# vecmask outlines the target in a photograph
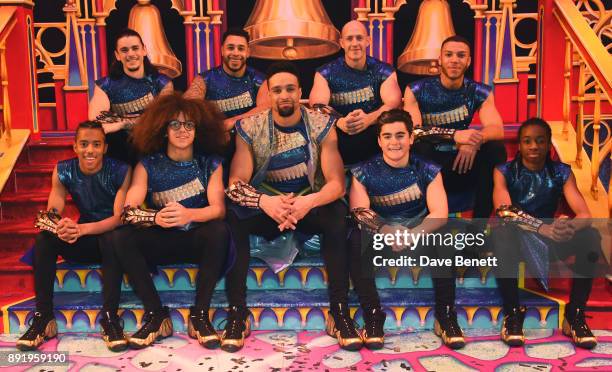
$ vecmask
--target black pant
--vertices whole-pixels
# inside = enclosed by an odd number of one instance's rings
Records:
[[[199,271],[196,286],[196,296],[195,305],[198,310],[208,310],[213,292],[217,281],[222,271],[226,257],[229,240],[229,234],[225,222],[218,220],[211,220],[187,231],[175,229],[166,229],[159,227],[140,229],[130,226],[126,226],[113,231],[112,239],[115,252],[135,292],[143,302],[146,312],[155,311],[162,309],[162,304],[150,274],[149,264],[167,264],[187,262],[199,264]]]
[[[494,166],[504,163],[507,158],[506,150],[503,141],[490,141],[482,144],[475,157],[472,168],[467,173],[461,174],[452,170],[454,161],[456,157],[456,152],[451,152],[437,151],[432,143],[425,141],[420,141],[413,146],[414,153],[423,157],[440,165],[443,179],[444,187],[447,193],[462,192],[470,190],[474,190],[475,194],[475,201],[473,211],[473,218],[489,218],[492,209],[493,175]]]
[[[576,232],[573,238],[569,241],[560,243],[541,237],[548,244],[551,260],[563,260],[571,256],[575,256],[575,262],[573,266],[573,279],[570,291],[570,301],[566,307],[566,312],[580,308],[584,308],[589,297],[596,266],[601,250],[601,236],[595,228],[587,227]],[[498,265],[496,269],[496,279],[504,304],[505,312],[519,306],[519,297],[517,273],[519,262],[522,257],[520,248],[520,235],[524,232],[519,228],[512,225],[504,225],[494,229],[491,238],[495,257],[497,257]]]
[[[36,311],[43,313],[51,313],[53,309],[53,290],[56,272],[56,262],[59,254],[67,261],[82,263],[102,263],[104,308],[112,309],[111,304],[119,302],[121,288],[122,272],[112,251],[105,242],[109,233],[101,235],[87,235],[80,238],[75,242],[70,244],[59,239],[56,235],[43,231],[37,235],[34,250],[34,274],[36,298]]]
[[[435,246],[421,246],[412,251],[406,250],[399,252],[393,252],[388,247],[380,251],[373,251],[371,237],[364,235],[356,226],[352,231],[349,238],[350,252],[350,276],[362,307],[364,308],[381,306],[376,287],[373,260],[376,255],[380,255],[384,257],[397,257],[406,255],[417,258],[422,255],[432,258],[445,259],[450,258],[454,263],[454,256],[458,253],[453,247]],[[456,287],[454,267],[450,266],[431,267],[432,280],[434,287],[434,291],[436,308],[443,308],[447,306],[453,306],[455,302],[455,291]],[[445,230],[441,229],[439,233],[444,234]]]
[[[349,285],[347,265],[346,232],[346,219],[347,207],[340,201],[336,201],[327,205],[312,209],[296,226],[297,230],[309,234],[321,234],[322,243],[321,251],[328,275],[329,297],[331,303],[347,303]],[[226,287],[227,295],[230,306],[246,306],[246,281],[249,263],[250,253],[249,234],[259,235],[269,240],[276,238],[281,234],[275,221],[263,213],[249,218],[241,219],[233,211],[229,211],[228,220],[236,250],[237,257],[234,265],[227,275],[226,280]]]

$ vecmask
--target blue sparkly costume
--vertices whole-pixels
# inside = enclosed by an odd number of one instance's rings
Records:
[[[538,218],[553,218],[563,192],[563,187],[571,174],[571,168],[566,164],[556,161],[548,161],[544,168],[538,171],[532,171],[524,167],[520,157],[512,161],[502,164],[496,167],[504,176],[512,203],[531,215]],[[520,249],[526,260],[527,267],[539,280],[544,289],[548,291],[548,278],[549,264],[551,252],[549,246],[552,241],[546,241],[538,234],[517,229],[521,241]]]
[[[370,201],[370,208],[384,218],[402,218],[406,219],[424,215],[427,211],[426,194],[427,187],[440,172],[440,167],[415,156],[410,156],[408,167],[402,168],[390,167],[380,154],[367,161],[351,169],[353,176],[366,188]]]
[[[565,183],[571,175],[571,167],[565,164],[557,161],[551,161],[542,170],[536,171],[531,171],[524,167],[519,158],[517,161],[513,161],[497,166],[497,168],[505,177],[506,183],[513,205],[518,206],[531,215],[538,218],[552,218],[558,206],[560,199],[563,194],[563,187]]]
[[[252,68],[247,66],[245,73],[242,77],[234,77],[229,75],[224,71],[222,65],[202,73],[201,74],[207,87],[206,92],[205,99],[216,105],[220,111],[224,113],[226,117],[233,117],[247,112],[256,106],[256,101],[258,90],[265,80],[264,75]]]
[[[154,99],[171,80],[168,76],[159,73],[155,75],[148,75],[141,79],[135,79],[124,74],[118,79],[114,79],[109,76],[99,79],[95,82],[97,86],[105,92],[108,97],[111,104],[110,110],[116,114],[124,116],[130,114],[141,114],[149,103]]]
[[[178,202],[186,208],[202,208],[208,206],[208,201],[206,191],[211,176],[221,163],[222,159],[216,156],[207,156],[203,155],[195,156],[192,161],[179,162],[171,160],[164,152],[144,157],[141,161],[148,175],[147,196],[147,206],[156,209],[163,209],[168,202]],[[184,231],[195,227],[193,223],[183,227]]]
[[[384,104],[379,93],[383,82],[395,71],[392,66],[368,56],[366,60],[366,68],[362,70],[357,70],[349,67],[345,62],[345,58],[342,56],[316,70],[326,79],[331,93],[329,105],[345,116],[355,109],[362,109],[366,114],[375,111]],[[350,136],[342,131],[338,130],[338,144],[339,150],[345,164],[354,164],[368,159],[380,151],[376,139],[376,126],[370,126],[364,131],[356,135]]]
[[[441,83],[440,78],[437,76],[420,80],[410,84],[410,88],[418,103],[422,118],[422,122],[423,126],[439,126],[461,130],[467,129],[471,122],[474,114],[488,97],[492,90],[491,86],[475,82],[469,78],[464,78],[464,82],[461,88],[456,90],[450,90],[445,88]]]
[[[59,180],[70,194],[78,209],[80,214],[78,223],[88,223],[100,221],[110,217],[114,214],[113,208],[116,195],[124,181],[128,170],[128,165],[120,161],[109,158],[104,158],[102,167],[100,171],[92,175],[84,175],[80,169],[77,157],[58,162],[57,167],[57,173]]]
[[[298,193],[305,189],[309,188],[307,164],[310,157],[308,150],[308,138],[303,120],[295,126],[291,127],[282,127],[275,124],[274,139],[276,146],[273,152],[266,174],[265,184],[284,193]]]

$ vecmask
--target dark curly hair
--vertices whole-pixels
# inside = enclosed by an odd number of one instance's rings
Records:
[[[168,122],[176,118],[181,112],[189,120],[196,122],[194,146],[194,153],[224,154],[227,140],[223,125],[223,116],[213,104],[199,99],[192,99],[184,98],[180,92],[175,93],[159,96],[151,103],[140,117],[132,132],[131,141],[136,149],[143,155],[148,155],[166,150],[168,140],[166,135]]]

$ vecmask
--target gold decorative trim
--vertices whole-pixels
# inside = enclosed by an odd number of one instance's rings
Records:
[[[153,202],[158,206],[164,206],[170,202],[178,202],[198,195],[202,193],[206,190],[204,186],[200,180],[197,178],[188,183],[172,189],[160,192],[152,192],[152,198]]]
[[[371,197],[372,204],[380,206],[393,206],[417,200],[422,197],[422,193],[420,189],[417,184],[413,184],[413,185],[393,194],[381,196],[375,196]]]

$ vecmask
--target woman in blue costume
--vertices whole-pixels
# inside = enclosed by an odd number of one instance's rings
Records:
[[[350,237],[351,253],[351,276],[364,311],[365,326],[361,333],[367,347],[380,348],[384,341],[383,329],[385,314],[381,309],[372,271],[373,246],[371,236],[380,234],[431,233],[445,226],[448,214],[447,201],[439,166],[410,154],[413,124],[410,115],[403,110],[393,109],[380,115],[377,122],[378,140],[382,153],[352,168],[353,179],[350,194],[350,204],[352,215],[359,228],[353,230]],[[457,349],[463,347],[465,343],[454,308],[455,296],[455,279],[452,267],[442,267],[434,272],[435,304],[435,331],[450,348]],[[426,247],[422,245],[413,254],[435,255],[439,258],[449,258],[455,255],[454,247]],[[396,243],[391,247],[395,253],[409,247]]]
[[[531,252],[527,258],[528,267],[534,265],[543,266],[539,258],[544,258],[547,264],[549,259],[563,259],[574,254],[575,260],[573,271],[574,276],[570,292],[570,300],[564,310],[563,333],[570,337],[577,346],[590,349],[596,345],[596,340],[585,321],[585,308],[591,289],[593,275],[601,247],[601,238],[597,230],[591,227],[590,213],[585,201],[578,189],[570,166],[550,159],[551,137],[551,128],[543,119],[533,118],[522,123],[518,131],[519,152],[514,160],[498,166],[494,172],[494,203],[499,215],[513,222],[505,224],[493,230],[492,239],[495,254],[499,263],[496,273],[497,281],[504,304],[504,318],[501,333],[502,340],[513,347],[525,344],[522,327],[526,309],[520,306],[517,275],[518,263],[521,258],[520,252]],[[572,219],[564,218],[552,219],[562,196],[576,216]],[[545,250],[533,253],[540,242]],[[545,224],[542,218],[550,219]],[[518,223],[517,215],[521,217]]]
[[[220,123],[221,117],[215,116],[215,110],[210,110],[210,104],[197,100],[184,99],[178,93],[162,97],[142,115],[141,125],[135,128],[135,146],[144,156],[135,169],[133,181],[128,193],[123,218],[125,222],[133,225],[118,229],[112,235],[115,252],[135,291],[144,304],[145,313],[141,328],[128,339],[132,348],[142,348],[151,344],[158,338],[171,336],[172,326],[168,307],[163,306],[150,275],[148,263],[161,264],[193,262],[199,265],[199,273],[196,284],[195,306],[191,307],[188,322],[188,334],[208,349],[219,345],[219,337],[210,322],[208,314],[210,301],[217,281],[222,272],[226,259],[229,240],[229,234],[224,222],[225,210],[221,158],[210,154],[218,152],[224,139]],[[143,209],[139,207],[145,200],[149,209]]]

